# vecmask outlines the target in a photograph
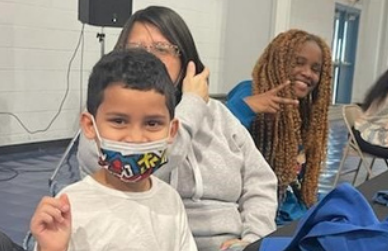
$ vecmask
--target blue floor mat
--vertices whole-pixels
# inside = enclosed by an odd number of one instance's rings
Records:
[[[55,169],[65,151],[65,146],[56,148],[27,151],[21,153],[3,154],[0,157],[0,230],[7,234],[13,241],[21,245],[25,236],[29,229],[29,225],[30,219],[38,203],[43,196],[50,195],[49,190],[48,181]],[[61,166],[56,179],[61,184],[66,184],[71,183],[79,179],[78,165],[75,155],[76,146],[74,148]]]

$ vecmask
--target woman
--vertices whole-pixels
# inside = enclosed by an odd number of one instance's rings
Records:
[[[320,38],[301,30],[294,29],[280,34],[269,44],[253,69],[252,80],[242,82],[233,89],[228,95],[227,106],[235,115],[250,131],[257,146],[277,175],[279,207],[277,221],[280,225],[298,218],[311,206],[315,203],[319,176],[322,162],[325,161],[328,126],[328,110],[330,102],[331,74],[331,59],[329,46]]]
[[[377,81],[369,90],[365,97],[362,105],[363,115],[358,119],[355,122],[354,134],[359,145],[362,151],[375,155],[382,158],[388,159],[388,69],[380,77]]]
[[[176,116],[181,124],[180,129],[171,150],[168,165],[155,174],[177,189],[185,205],[191,229],[197,243],[198,249],[202,251],[232,248],[242,250],[247,244],[268,234],[276,228],[274,221],[277,207],[276,192],[276,178],[270,167],[256,148],[248,132],[223,104],[208,97],[208,79],[209,73],[200,60],[191,34],[183,19],[174,11],[166,7],[151,6],[133,14],[124,27],[114,49],[141,47],[158,56],[165,64],[171,77],[177,88],[177,94],[180,102],[176,108]],[[93,171],[82,169],[83,161],[98,161],[92,147],[85,147],[85,140],[81,138],[79,158],[80,156],[81,171]]]

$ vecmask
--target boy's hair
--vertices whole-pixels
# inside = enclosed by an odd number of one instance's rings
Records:
[[[181,62],[182,68],[176,82],[176,85],[178,89],[178,101],[180,100],[181,96],[183,78],[186,76],[186,67],[189,61],[193,61],[196,66],[196,72],[197,74],[203,71],[204,66],[200,59],[191,33],[185,22],[176,12],[169,8],[160,6],[148,6],[150,7],[134,12],[124,26],[116,44],[114,49],[124,49],[126,46],[128,37],[132,29],[135,22],[146,24],[150,24],[156,27],[167,40],[172,44],[177,46],[179,50],[179,57]]]
[[[87,105],[87,110],[95,117],[98,108],[104,100],[104,92],[107,87],[114,84],[120,84],[125,88],[143,91],[148,91],[153,90],[165,96],[166,107],[168,108],[170,119],[174,119],[175,102],[175,89],[166,69],[164,64],[155,56],[142,49],[130,49],[126,50],[117,50],[103,56],[93,68],[88,82]]]

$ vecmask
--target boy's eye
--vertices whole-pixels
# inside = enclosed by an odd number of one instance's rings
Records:
[[[146,126],[148,126],[150,128],[155,129],[159,128],[164,125],[164,123],[160,121],[156,120],[151,120],[146,122]]]
[[[114,118],[109,120],[111,121],[109,122],[115,123],[113,124],[121,125],[125,124],[126,121],[124,119],[120,118]]]

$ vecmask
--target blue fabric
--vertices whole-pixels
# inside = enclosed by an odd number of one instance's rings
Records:
[[[283,201],[279,206],[279,207],[276,219],[276,223],[278,226],[285,225],[292,222],[292,221],[300,219],[307,211],[307,207],[302,202],[298,201],[298,200],[294,193],[288,190],[287,190]]]
[[[373,200],[375,202],[382,205],[387,206],[388,206],[388,190],[382,190],[380,191],[379,191],[374,195]]]
[[[244,126],[245,128],[249,129],[251,124],[254,119],[256,115],[246,103],[245,104],[244,98],[252,95],[252,81],[250,80],[240,82],[240,83],[231,90],[227,95],[226,101],[226,105],[228,108],[238,119]]]
[[[388,218],[381,222],[377,219],[372,209],[361,193],[349,184],[345,183],[339,186],[328,194],[305,214],[299,223],[293,238],[264,238],[259,249],[261,251],[305,251],[309,250],[320,251],[338,250],[343,251],[388,251]]]

